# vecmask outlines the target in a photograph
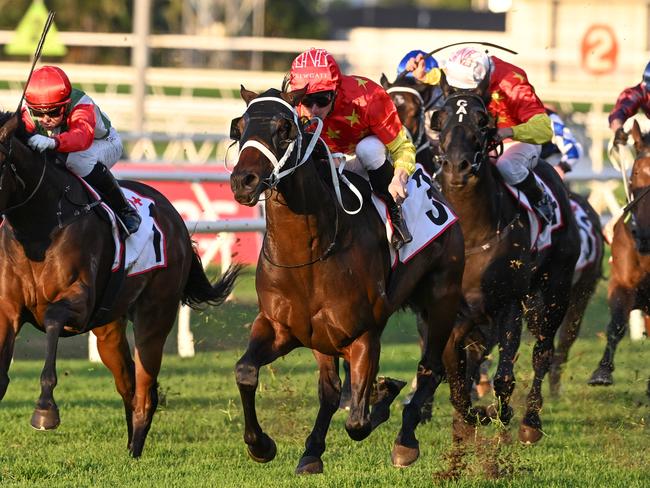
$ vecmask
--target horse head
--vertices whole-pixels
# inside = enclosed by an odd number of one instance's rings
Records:
[[[443,183],[453,187],[463,187],[486,166],[482,163],[487,161],[495,125],[494,119],[489,114],[485,100],[486,87],[483,82],[478,88],[473,90],[455,89],[447,84],[443,73],[441,83],[445,100],[443,108],[435,113],[432,119],[432,129],[440,131],[440,142]]]
[[[650,254],[650,197],[648,194],[650,191],[650,133],[642,134],[638,123],[635,119],[631,132],[634,142],[636,153],[636,158],[632,170],[630,185],[630,190],[636,203],[631,208],[632,220],[631,231],[635,241],[637,249],[640,254]]]
[[[230,137],[239,142],[239,157],[230,178],[231,188],[236,199],[241,205],[254,206],[264,191],[274,188],[282,177],[295,169],[301,150],[303,134],[295,107],[299,104],[306,92],[306,88],[290,92],[281,92],[275,89],[270,89],[260,95],[245,89],[242,84],[240,92],[242,99],[246,102],[247,108],[243,116],[232,120]]]
[[[417,149],[428,142],[425,131],[425,113],[431,101],[431,86],[420,82],[413,78],[404,77],[396,79],[393,83],[389,82],[385,74],[382,73],[380,81],[382,85],[390,96],[397,110],[398,115],[403,125]]]

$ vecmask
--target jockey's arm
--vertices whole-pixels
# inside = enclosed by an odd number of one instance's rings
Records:
[[[415,170],[415,160],[416,150],[412,142],[407,136],[404,128],[402,127],[394,140],[390,142],[386,145],[396,170],[401,169],[405,171],[407,176],[411,176]]]
[[[513,134],[512,138],[517,141],[533,144],[543,144],[552,140],[553,134],[552,125],[549,116],[545,113],[540,113],[532,116],[526,122],[511,127]]]
[[[74,107],[68,119],[68,130],[52,137],[57,141],[57,150],[60,152],[78,152],[89,148],[93,143],[95,131],[95,116],[94,107],[88,104],[85,104]]]

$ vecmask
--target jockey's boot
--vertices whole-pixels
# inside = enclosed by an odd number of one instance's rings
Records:
[[[549,197],[538,185],[535,179],[534,172],[530,171],[523,181],[515,185],[514,186],[525,194],[534,210],[543,221],[543,225],[550,224],[553,222],[554,214],[554,206],[553,202]]]
[[[368,171],[369,178],[373,191],[386,203],[388,211],[393,227],[393,232],[391,242],[394,249],[398,250],[405,244],[412,241],[412,236],[407,227],[402,215],[401,206],[397,204],[388,190],[388,187],[393,178],[394,170],[392,163],[385,160],[384,164],[377,169]]]
[[[127,201],[116,180],[108,168],[103,163],[97,162],[93,169],[84,179],[87,182],[100,193],[103,199],[119,217],[129,235],[135,233],[138,229],[141,222],[141,217],[132,205]]]

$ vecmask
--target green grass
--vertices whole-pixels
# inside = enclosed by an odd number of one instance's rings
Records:
[[[517,443],[517,429],[532,374],[530,366],[532,339],[525,334],[516,368],[518,382],[514,397],[515,418],[506,433],[491,425],[480,430],[482,440],[466,455],[467,466],[458,480],[443,480],[433,475],[448,468],[452,453],[449,391],[447,383],[438,388],[433,421],[418,428],[422,458],[411,468],[399,470],[390,465],[390,450],[399,426],[403,393],[393,406],[391,419],[360,444],[349,439],[344,428],[345,412],[336,413],[329,433],[324,475],[297,477],[293,473],[317,410],[317,374],[310,351],[297,350],[262,370],[257,400],[260,423],[278,444],[277,459],[263,466],[248,459],[243,441],[243,418],[232,367],[245,348],[247,329],[243,326],[255,317],[252,288],[253,276],[247,272],[236,289],[237,300],[207,314],[194,316],[192,325],[198,353],[194,359],[181,359],[173,354],[173,336],[160,374],[161,402],[141,460],[132,460],[127,453],[123,409],[109,372],[101,365],[85,361],[85,338],[63,340],[58,368],[59,384],[55,393],[61,413],[61,426],[54,432],[35,432],[28,424],[39,390],[39,377],[42,364],[42,335],[25,328],[17,345],[16,360],[10,370],[12,382],[0,408],[0,487],[140,486],[279,487],[419,487],[431,486],[616,487],[646,487],[650,479],[648,415],[650,410],[645,393],[650,341],[620,343],[614,387],[590,388],[585,383],[602,354],[607,313],[602,282],[566,368],[563,395],[558,401],[547,398],[542,414],[546,436],[537,446],[527,447]],[[400,313],[390,321],[384,339],[380,374],[410,380],[418,357],[412,314]],[[486,465],[496,465],[504,472],[497,481],[486,476]]]

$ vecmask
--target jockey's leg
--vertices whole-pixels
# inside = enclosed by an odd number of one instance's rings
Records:
[[[521,142],[506,143],[502,156],[497,160],[497,167],[506,182],[524,193],[528,199],[531,205],[544,223],[552,223],[554,214],[554,209],[551,200],[538,185],[534,176],[531,170],[538,162],[541,149],[539,145],[530,144]]]
[[[386,148],[376,136],[370,136],[363,139],[357,144],[356,151],[357,158],[367,172],[373,191],[386,203],[393,227],[394,231],[391,243],[395,249],[399,249],[405,244],[411,241],[412,237],[407,227],[403,218],[400,205],[397,204],[388,190],[388,187],[392,180],[394,172],[393,164],[386,159]]]

